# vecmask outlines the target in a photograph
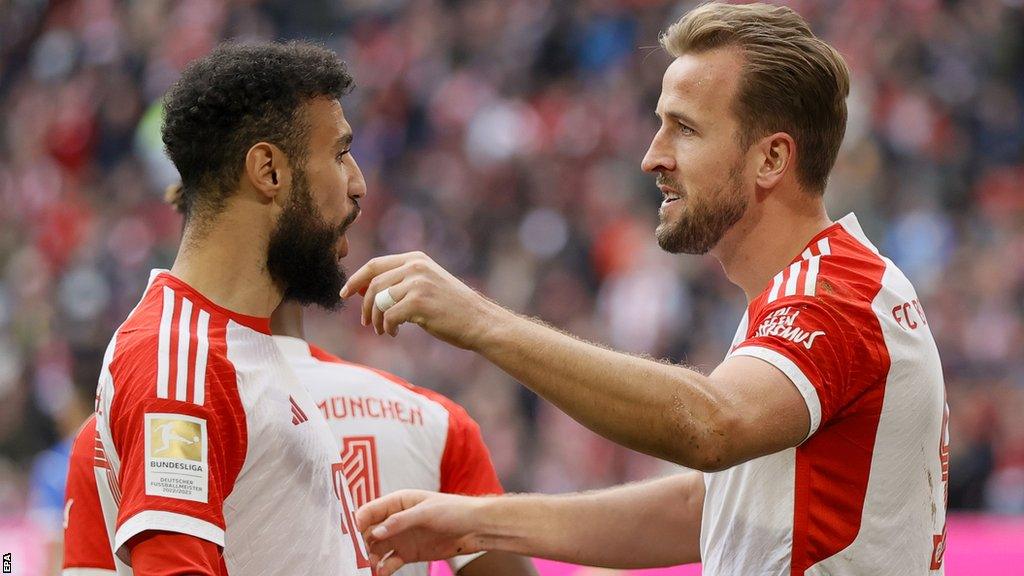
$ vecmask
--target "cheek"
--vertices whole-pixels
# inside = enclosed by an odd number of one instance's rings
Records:
[[[317,199],[318,206],[321,211],[328,219],[343,208],[345,196],[344,189],[344,176],[341,168],[332,162],[315,173],[310,173],[310,184]]]

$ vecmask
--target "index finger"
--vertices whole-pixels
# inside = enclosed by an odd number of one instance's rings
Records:
[[[381,523],[391,516],[415,505],[426,497],[422,492],[409,490],[401,490],[366,503],[356,511],[355,519],[357,527],[361,532],[365,532],[372,527]]]
[[[356,293],[364,293],[371,281],[378,275],[387,271],[398,267],[405,263],[409,254],[395,254],[374,258],[369,261],[352,274],[340,291],[340,298],[346,298]]]

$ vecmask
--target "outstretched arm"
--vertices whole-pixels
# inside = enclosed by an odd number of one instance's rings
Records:
[[[699,561],[699,539],[704,490],[701,473],[687,473],[670,477],[593,492],[569,495],[516,495],[485,497],[469,497],[419,491],[400,491],[366,504],[357,512],[357,523],[364,534],[374,559],[381,562],[379,576],[388,576],[406,563],[438,559],[486,550],[500,551],[589,565],[618,568],[641,568],[673,565]]]
[[[400,323],[416,323],[436,337],[477,352],[587,427],[620,444],[698,470],[715,471],[794,446],[806,438],[811,427],[807,403],[785,373],[761,359],[746,356],[732,357],[707,376],[686,368],[609,350],[583,341],[513,313],[484,298],[420,252],[375,258],[354,273],[342,291],[342,297],[364,292],[363,321],[379,331],[395,334]],[[375,305],[376,296],[386,291],[390,298],[384,299],[386,311]]]

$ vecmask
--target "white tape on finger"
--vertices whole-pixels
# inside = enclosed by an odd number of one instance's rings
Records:
[[[396,304],[396,302],[392,296],[390,288],[386,288],[375,295],[374,301],[375,305],[381,312],[385,312],[390,308]]]

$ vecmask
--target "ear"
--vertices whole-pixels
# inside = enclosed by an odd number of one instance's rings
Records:
[[[796,147],[794,139],[786,132],[777,132],[761,139],[757,145],[761,162],[757,171],[757,186],[762,189],[771,190],[778,184],[793,166],[795,161]]]
[[[268,200],[276,199],[281,191],[285,190],[290,179],[290,168],[287,158],[281,149],[274,145],[266,142],[258,142],[249,149],[245,157],[244,178],[250,183],[253,188]]]

